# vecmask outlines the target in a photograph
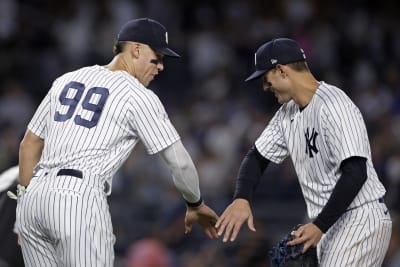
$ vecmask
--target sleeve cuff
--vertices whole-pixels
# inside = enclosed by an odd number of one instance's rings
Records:
[[[313,224],[314,224],[324,233],[328,232],[326,231],[330,228],[330,224],[329,226],[328,224],[323,222],[323,220],[322,220],[318,217],[314,220]]]
[[[193,202],[189,202],[185,200],[186,203],[188,207],[194,208],[198,207],[202,204],[203,200],[201,196],[199,200],[199,201],[192,203]]]

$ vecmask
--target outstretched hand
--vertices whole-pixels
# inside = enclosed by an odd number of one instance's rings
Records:
[[[187,207],[185,219],[185,235],[191,232],[193,223],[198,223],[201,227],[206,235],[211,239],[218,238],[217,231],[215,227],[215,223],[217,222],[218,218],[217,214],[203,202],[200,206],[196,207]]]
[[[231,243],[235,240],[243,223],[246,221],[248,226],[251,231],[256,231],[253,221],[253,217],[249,202],[245,199],[238,198],[233,201],[225,210],[224,212],[218,220],[215,226],[218,230],[218,237],[224,234],[223,241],[224,243],[230,239]]]

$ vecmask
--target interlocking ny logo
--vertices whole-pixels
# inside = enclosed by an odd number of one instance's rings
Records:
[[[312,131],[310,136],[310,133],[308,127],[305,133],[306,143],[307,147],[306,148],[306,154],[308,154],[310,158],[313,158],[313,152],[316,153],[318,153],[319,152],[316,146],[316,138],[318,135],[318,134],[313,127]]]

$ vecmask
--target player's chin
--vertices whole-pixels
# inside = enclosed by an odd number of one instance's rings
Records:
[[[284,97],[277,95],[276,96],[277,100],[279,104],[284,104],[290,101],[291,100]]]
[[[146,82],[146,86],[145,84],[146,88],[155,78],[155,77],[156,76],[153,75],[149,76],[149,77]]]
[[[279,104],[284,104],[285,102],[282,98],[276,95],[276,98]]]
[[[143,85],[146,87],[148,87],[151,82],[153,79],[149,79],[145,81],[144,80]]]

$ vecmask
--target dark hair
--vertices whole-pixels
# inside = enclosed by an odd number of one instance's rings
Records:
[[[113,49],[114,55],[116,55],[124,51],[125,48],[128,42],[126,41],[121,41],[115,40],[114,42]]]
[[[306,62],[307,61],[297,61],[299,62],[295,62],[287,64],[290,68],[294,70],[299,72],[306,71],[310,71],[308,66]]]

